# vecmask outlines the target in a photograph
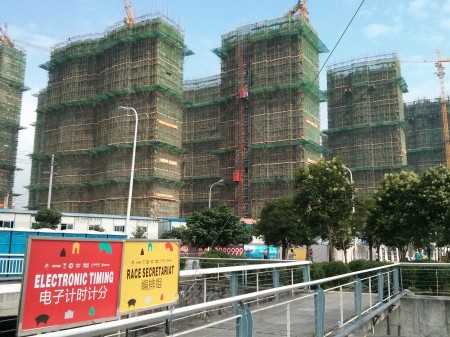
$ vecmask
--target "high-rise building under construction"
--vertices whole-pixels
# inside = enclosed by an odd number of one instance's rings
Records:
[[[257,216],[266,202],[292,193],[294,174],[299,167],[318,160],[322,152],[319,116],[319,103],[322,97],[318,83],[319,53],[327,50],[304,15],[295,15],[262,22],[242,27],[222,36],[222,46],[214,51],[221,59],[221,73],[217,76],[185,82],[184,89],[187,107],[184,117],[183,145],[185,149],[183,175],[185,184],[182,201],[182,215],[207,207],[211,204],[225,203],[235,208],[238,215],[245,217]],[[213,184],[223,181],[212,190]]]
[[[446,157],[443,133],[442,106],[441,98],[432,100],[428,99],[424,99],[405,104],[405,118],[408,124],[406,135],[408,165],[417,173],[421,174],[427,169],[434,166],[442,165],[446,165]],[[449,105],[448,97],[446,104]]]
[[[221,73],[216,76],[182,83],[183,56],[188,52],[184,45],[181,31],[162,17],[113,28],[98,38],[69,40],[53,51],[49,62],[42,66],[49,71],[49,86],[39,95],[30,192],[30,208],[44,208],[50,203],[53,208],[68,212],[125,214],[132,158],[133,131],[136,124],[132,110],[121,110],[118,106],[133,107],[138,113],[138,128],[136,162],[131,213],[136,216],[179,217],[181,199],[181,215],[205,208],[210,204],[227,203],[242,217],[256,216],[267,201],[293,193],[293,177],[297,168],[318,160],[322,154],[319,115],[319,102],[323,98],[318,83],[319,53],[327,50],[305,16],[294,15],[245,26],[222,36],[222,46],[214,51],[221,60]],[[211,191],[211,185],[221,180],[220,184]]]
[[[12,191],[14,183],[14,174],[16,170],[16,160],[18,133],[20,129],[20,117],[22,98],[22,94],[25,89],[24,85],[25,63],[25,53],[14,45],[6,36],[0,39],[0,208],[12,208]]]
[[[134,24],[114,26],[98,37],[71,39],[55,48],[51,55],[50,61],[41,66],[49,72],[48,87],[39,94],[30,189],[30,208],[46,208],[48,204],[59,211],[104,214],[126,214],[134,143],[136,147],[133,194],[130,213],[135,216],[174,217],[179,216],[180,200],[182,155],[181,129],[183,105],[182,77],[184,56],[187,52],[182,31],[164,15],[139,17]]]
[[[399,60],[395,54],[389,54],[354,60],[330,66],[327,71],[328,111],[328,145],[332,156],[339,157],[352,172],[357,195],[368,195],[372,194],[384,175],[406,167],[407,161],[404,124],[405,120],[402,94],[407,91],[407,86],[401,75]]]

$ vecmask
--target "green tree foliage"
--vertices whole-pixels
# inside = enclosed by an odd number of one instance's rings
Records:
[[[253,229],[239,221],[239,217],[234,214],[232,210],[225,206],[221,206],[214,208],[208,208],[197,212],[193,212],[186,220],[186,227],[175,229],[162,235],[161,238],[174,238],[182,240],[182,242],[187,243],[196,248],[205,248],[224,247],[230,245],[248,244],[252,241],[253,235]]]
[[[357,232],[359,237],[363,240],[367,242],[369,246],[369,260],[373,260],[372,250],[375,246],[379,255],[379,252],[381,243],[379,235],[376,229],[376,218],[371,217],[372,212],[375,206],[375,197],[362,197],[356,199],[356,211],[354,215],[354,220],[357,225]]]
[[[450,244],[449,222],[448,222],[450,211],[449,207],[450,201],[450,172],[445,166],[438,166],[427,169],[423,174],[421,178],[417,193],[415,220],[412,242],[416,247],[426,247],[428,251],[428,256],[431,256],[431,244],[436,242],[443,247]]]
[[[132,233],[132,238],[140,239],[141,238],[146,238],[147,236],[147,231],[145,227],[141,226],[136,226],[134,231]]]
[[[93,231],[104,232],[105,230],[102,226],[98,225],[96,225],[92,227],[92,229]]]
[[[202,258],[206,258],[201,260],[200,261],[200,268],[210,268],[223,267],[227,267],[231,265],[229,259],[232,257],[230,255],[224,252],[215,250],[212,250],[207,252],[202,255]],[[210,259],[215,259],[213,260],[208,260]]]
[[[177,227],[165,232],[160,235],[160,239],[176,239],[180,240],[182,245],[186,244],[190,244],[192,240],[188,237],[188,232],[186,227]]]
[[[347,263],[347,251],[353,244],[354,238],[356,235],[354,226],[354,222],[352,218],[350,218],[344,222],[344,225],[336,229],[335,236],[335,248],[339,250],[344,250],[344,255],[345,263]]]
[[[445,166],[438,166],[427,169],[420,178],[416,173],[403,171],[386,175],[374,196],[375,203],[370,211],[369,222],[372,234],[379,239],[381,243],[391,247],[397,247],[402,253],[402,259],[408,245],[411,244],[418,248],[423,247],[427,248],[429,257],[432,242],[444,246],[450,244],[450,172]]]
[[[296,194],[295,199],[295,204],[301,218],[302,223],[305,223],[311,230],[312,237],[319,237],[323,240],[327,240],[329,245],[329,259],[333,260],[332,254],[336,239],[336,236],[343,232],[343,228],[349,225],[353,204],[353,200],[354,188],[350,181],[348,172],[340,160],[334,158],[330,161],[322,160],[310,165],[306,168],[301,168],[296,172],[295,179]]]
[[[288,246],[291,245],[310,245],[314,242],[311,237],[309,228],[300,223],[300,218],[295,210],[294,202],[292,197],[284,197],[267,203],[261,211],[259,220],[257,222],[255,227],[256,235],[261,236],[267,245],[282,246],[282,258],[285,259]]]
[[[61,221],[62,216],[61,213],[55,210],[51,209],[45,209],[39,211],[35,214],[34,218],[36,222],[33,226],[34,229],[46,228],[53,229],[57,229],[57,228]]]
[[[417,212],[417,194],[420,183],[420,178],[415,172],[401,171],[396,173],[386,174],[383,179],[380,186],[375,193],[375,206],[371,211],[370,222],[374,227],[373,232],[379,237],[381,242],[387,246],[399,248],[403,258],[408,245],[412,242],[412,238],[416,229],[414,225]]]

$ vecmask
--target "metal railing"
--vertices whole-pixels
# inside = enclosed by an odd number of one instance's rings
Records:
[[[21,277],[23,272],[24,260],[24,254],[0,254],[0,277]]]
[[[262,273],[262,269],[271,265],[216,268],[188,272],[193,276],[219,275],[230,282],[230,294],[228,298],[216,299],[182,307],[175,307],[162,311],[105,323],[68,330],[48,333],[45,337],[94,336],[114,333],[110,336],[131,335],[138,330],[146,336],[240,336],[265,336],[272,333],[287,336],[324,336],[328,332],[349,327],[356,324],[364,315],[383,308],[386,302],[393,303],[401,297],[400,286],[400,263],[313,281],[304,281],[294,284],[282,285],[282,281],[288,283],[287,277],[278,277],[283,275],[281,268],[295,267],[282,263],[280,267],[274,263],[271,276],[274,282],[279,282],[279,286],[256,291],[257,282],[253,282],[253,290],[247,294],[243,286],[245,279],[242,272],[247,271],[247,278],[251,269]]]
[[[176,306],[158,312],[140,313],[138,317],[131,317],[116,321],[73,329],[47,333],[46,337],[61,336],[94,336],[110,334],[110,336],[179,336],[252,336],[257,337],[269,334],[277,334],[287,336],[345,336],[397,302],[405,293],[406,288],[416,294],[439,295],[450,294],[450,264],[440,263],[398,263],[356,272],[310,281],[310,262],[270,261],[264,264],[184,270],[180,272],[180,299]],[[237,259],[244,263],[253,262]]]

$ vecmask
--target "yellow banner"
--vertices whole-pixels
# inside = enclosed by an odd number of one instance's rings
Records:
[[[123,258],[121,282],[119,311],[122,313],[138,310],[146,309],[176,302],[178,298],[179,268],[180,246],[178,242],[170,241],[124,241]]]
[[[292,251],[293,249],[295,256],[294,254],[293,260],[298,260],[302,261],[306,260],[306,249],[304,248],[293,248]],[[290,249],[289,250],[290,252]]]

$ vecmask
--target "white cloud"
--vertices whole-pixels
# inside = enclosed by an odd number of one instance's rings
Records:
[[[429,16],[430,10],[430,4],[431,4],[429,0],[414,0],[409,2],[407,10],[409,14],[414,16],[418,18],[425,18]]]
[[[446,1],[442,4],[441,5],[441,11],[444,13],[449,14],[450,12],[450,0],[444,0]]]
[[[51,48],[57,41],[53,38],[48,36],[33,32],[35,25],[32,21],[28,23],[28,28],[24,29],[20,27],[16,26],[11,26],[10,32],[9,34],[11,39],[17,43],[21,47],[29,51],[29,47],[45,50],[50,50]]]
[[[371,38],[375,38],[399,33],[401,30],[401,26],[392,26],[384,24],[376,23],[372,23],[374,24],[370,24],[363,29],[363,34],[368,37]]]
[[[438,23],[439,27],[444,29],[450,31],[450,19],[449,21],[448,17],[444,17],[442,18],[438,21]]]

